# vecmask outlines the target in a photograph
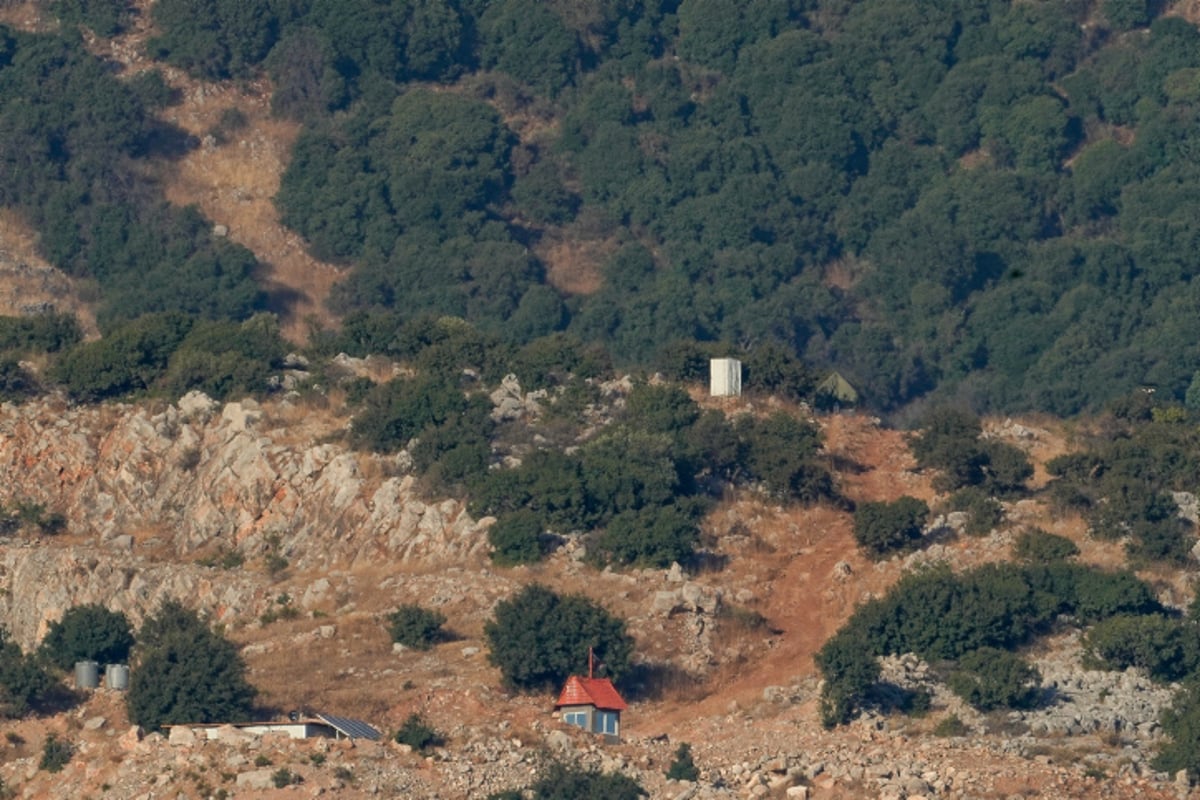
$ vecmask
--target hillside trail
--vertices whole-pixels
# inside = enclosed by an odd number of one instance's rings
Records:
[[[672,708],[668,703],[655,710],[648,721],[666,728],[684,729],[688,719],[715,718],[737,707],[752,707],[762,701],[765,687],[813,683],[818,674],[812,657],[865,599],[884,593],[897,576],[898,570],[880,569],[860,554],[853,537],[851,515],[830,504],[779,509],[756,525],[754,536],[775,552],[767,558],[731,559],[724,583],[755,586],[760,601],[754,608],[766,617],[770,631],[765,648],[757,648],[753,658],[727,666],[710,680],[708,697],[691,707]],[[917,474],[903,432],[883,429],[870,417],[850,413],[821,418],[826,455],[839,463],[842,493],[849,499],[894,499],[905,494],[932,500],[933,492],[926,477]],[[801,710],[808,716],[814,710],[811,706]]]

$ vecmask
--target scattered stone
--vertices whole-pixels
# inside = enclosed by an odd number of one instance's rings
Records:
[[[240,789],[255,791],[256,790],[266,790],[274,787],[273,771],[270,769],[258,769],[238,774],[236,781],[236,786]]]
[[[169,733],[168,740],[170,745],[189,747],[195,745],[197,740],[196,733],[192,728],[181,725],[171,726]]]

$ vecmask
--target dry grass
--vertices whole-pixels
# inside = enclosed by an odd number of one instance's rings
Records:
[[[227,226],[230,238],[251,250],[263,265],[260,281],[272,296],[272,310],[279,314],[283,334],[293,342],[302,343],[314,327],[335,328],[338,320],[324,307],[330,290],[340,274],[338,268],[310,257],[300,236],[283,226],[273,201],[300,125],[270,117],[265,86],[259,94],[241,94],[230,87],[205,87],[203,92],[193,89],[183,107],[169,109],[165,118],[207,142],[175,163],[161,165],[168,200],[179,205],[195,204],[216,224]],[[206,137],[216,126],[222,113],[236,107],[248,119],[246,129],[235,131],[224,144]]]
[[[836,288],[846,291],[852,290],[870,270],[870,264],[864,260],[851,255],[847,255],[831,262],[824,267],[823,276],[823,283],[828,287]]]
[[[37,250],[37,236],[12,209],[0,209],[0,315],[17,316],[30,313],[42,307],[51,307],[60,312],[70,312],[76,316],[86,336],[93,337],[98,335],[93,306],[96,291],[91,283],[70,278],[40,257]]]
[[[586,295],[596,292],[603,284],[602,265],[618,248],[617,242],[611,239],[577,239],[572,236],[565,235],[560,237],[546,237],[532,248],[534,252],[546,265],[548,283],[563,292],[575,295]]]
[[[1200,25],[1200,0],[1181,0],[1183,1],[1173,3],[1167,13],[1167,15],[1176,15],[1181,17],[1194,25]]]
[[[28,32],[37,32],[51,30],[57,27],[53,18],[43,13],[42,8],[46,3],[35,0],[27,0],[23,2],[13,2],[0,6],[0,23]]]

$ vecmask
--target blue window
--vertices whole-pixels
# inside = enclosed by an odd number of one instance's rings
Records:
[[[564,714],[563,719],[565,723],[587,729],[588,725],[588,715],[586,711],[573,711]]]
[[[618,731],[618,717],[617,713],[609,711],[599,711],[597,714],[595,732],[612,735],[616,735]]]

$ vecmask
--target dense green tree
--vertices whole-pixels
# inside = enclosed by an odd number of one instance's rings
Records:
[[[1040,674],[1036,668],[1028,664],[1017,655],[1003,650],[985,647],[965,654],[959,661],[947,681],[949,688],[978,710],[986,712],[998,708],[1022,709],[1032,706],[1036,701],[1039,693],[1037,684],[1040,680]]]
[[[1157,756],[1152,763],[1155,768],[1170,773],[1187,770],[1189,777],[1194,778],[1200,774],[1200,699],[1197,685],[1192,680],[1176,694],[1172,706],[1162,713],[1160,721],[1169,740],[1162,745]]]
[[[735,429],[747,444],[748,456],[748,471],[754,479],[761,480],[770,493],[781,498],[812,502],[833,496],[832,479],[827,470],[816,461],[815,456],[820,443],[820,433],[816,425],[784,412],[776,412],[762,420],[749,417],[738,418]]]
[[[61,669],[70,669],[76,662],[90,660],[102,664],[126,663],[135,641],[130,623],[124,613],[111,611],[100,604],[74,606],[66,611],[61,619],[51,623],[38,651],[50,662]]]
[[[174,600],[169,600],[144,621],[138,633],[126,705],[131,721],[148,729],[157,729],[169,724],[243,721],[249,717],[256,691],[246,678],[246,667],[234,644],[212,628],[201,616]]]
[[[493,549],[491,555],[492,561],[501,566],[535,563],[541,559],[543,554],[542,536],[545,527],[542,518],[531,509],[519,509],[499,516],[488,530],[488,537]]]
[[[41,706],[53,697],[57,688],[57,683],[37,658],[23,653],[20,647],[13,641],[6,630],[0,629],[0,715],[10,718],[22,717]]]
[[[111,37],[121,32],[127,25],[132,12],[132,4],[127,0],[54,0],[50,9],[64,21],[85,25],[97,35],[103,37]]]
[[[207,79],[220,79],[243,73],[266,57],[277,36],[279,21],[270,4],[265,2],[239,2],[235,0],[163,0],[153,6],[153,20],[163,34],[149,41],[150,50],[156,57],[166,59]]]
[[[1132,667],[1144,669],[1153,678],[1164,683],[1176,681],[1195,673],[1200,666],[1200,649],[1195,636],[1194,624],[1160,615],[1118,615],[1097,622],[1087,633],[1084,639],[1084,657],[1087,664],[1114,670],[1122,670]]]
[[[507,73],[538,91],[552,96],[573,83],[581,65],[582,50],[577,35],[566,27],[561,17],[545,4],[521,0],[503,0],[503,2],[490,3],[478,20],[481,62],[483,67]]]
[[[496,606],[493,617],[485,623],[484,634],[490,649],[489,660],[500,669],[504,683],[511,688],[523,691],[557,690],[570,674],[586,674],[590,649],[605,666],[608,675],[618,679],[626,671],[633,648],[633,640],[626,631],[624,622],[582,595],[559,595],[541,584],[531,584]]]
[[[349,90],[346,78],[334,65],[335,57],[332,45],[315,29],[304,27],[289,31],[273,48],[264,63],[275,84],[270,101],[273,112],[282,116],[299,120],[312,121],[325,115],[332,109],[343,106],[347,102]]]
[[[304,236],[316,255],[346,265],[330,306],[339,313],[386,307],[403,322],[428,313],[465,317],[484,331],[516,345],[561,329],[608,348],[622,367],[650,365],[664,342],[688,340],[748,351],[748,356],[768,340],[787,356],[838,369],[862,391],[865,405],[888,412],[920,398],[966,404],[978,411],[1090,411],[1141,385],[1182,401],[1200,355],[1196,271],[1200,33],[1192,23],[1142,0],[928,3],[915,10],[900,0],[767,0],[593,3],[455,0],[270,0],[164,0],[153,7],[151,52],[210,80],[270,73],[276,112],[304,122],[277,199],[283,220]],[[34,227],[43,256],[72,275],[95,281],[104,331],[143,314],[170,311],[238,322],[267,307],[253,254],[212,233],[200,213],[167,205],[144,160],[177,156],[196,144],[153,114],[173,99],[161,77],[120,81],[82,46],[76,23],[107,36],[125,23],[126,0],[56,0],[50,8],[65,21],[61,36],[0,30],[0,200]],[[177,368],[195,385],[204,371],[231,372],[233,357],[191,354]],[[1144,558],[1179,552],[1173,534],[1135,538]],[[945,475],[945,489],[988,470],[964,454]],[[599,281],[596,292],[563,292],[564,271]],[[587,243],[565,261],[557,237]],[[457,455],[461,475],[477,450]],[[462,79],[454,93],[429,86]]]
[[[699,530],[692,513],[676,504],[620,512],[613,517],[596,540],[596,545],[602,554],[621,564],[633,564],[652,567],[668,567],[674,562],[685,563],[692,557],[699,537]]]
[[[1145,0],[1104,0],[1102,7],[1103,14],[1109,23],[1118,30],[1127,30],[1138,27],[1144,26],[1150,21],[1151,15],[1150,4]]]
[[[56,365],[52,376],[65,385],[71,396],[88,401],[97,401],[148,389],[159,379],[166,369],[171,355],[184,339],[194,323],[194,319],[178,314],[155,314],[146,316],[117,328],[109,336],[94,342],[85,342],[70,350]]]
[[[856,541],[874,557],[878,558],[887,556],[910,545],[920,537],[923,527],[929,516],[929,508],[925,502],[907,495],[894,501],[868,502],[859,504],[854,513],[854,534]]]

